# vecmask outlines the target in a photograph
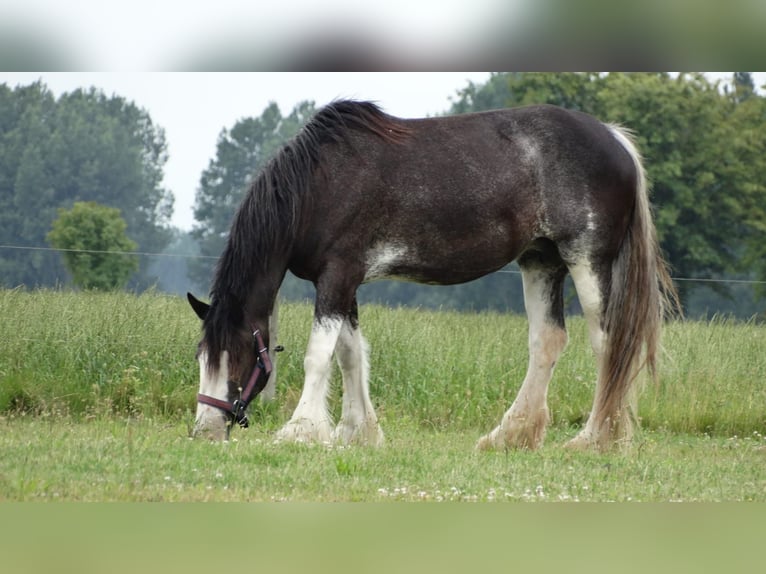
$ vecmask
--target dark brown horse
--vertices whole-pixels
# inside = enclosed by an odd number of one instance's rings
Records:
[[[269,379],[269,317],[287,269],[316,286],[315,317],[304,361],[305,386],[294,414],[276,436],[282,440],[354,442],[377,445],[384,439],[368,393],[368,349],[359,327],[356,292],[361,283],[388,278],[444,285],[471,281],[517,260],[522,270],[525,302],[529,323],[529,367],[517,397],[496,428],[478,441],[479,448],[540,447],[549,418],[547,389],[555,364],[567,341],[563,310],[563,284],[567,273],[572,276],[586,318],[598,368],[594,402],[588,422],[570,446],[603,448],[631,435],[630,391],[637,374],[645,366],[654,374],[664,306],[675,293],[656,242],[641,159],[630,136],[617,126],[606,125],[588,115],[545,105],[429,119],[405,120],[387,115],[370,102],[338,101],[322,109],[254,180],[235,217],[214,278],[209,306],[188,296],[204,325],[199,349],[201,376],[196,432],[223,439],[234,420],[246,425],[245,407]],[[342,415],[335,426],[326,407],[333,354],[337,356],[343,379]]]

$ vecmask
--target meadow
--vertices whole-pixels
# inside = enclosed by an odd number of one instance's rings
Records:
[[[573,501],[766,500],[766,325],[722,319],[703,322],[672,322],[666,327],[659,383],[647,382],[638,404],[642,428],[629,452],[573,453],[561,447],[583,422],[591,403],[595,369],[582,318],[568,318],[569,344],[557,367],[548,396],[553,422],[544,447],[538,451],[474,452],[475,440],[494,427],[513,399],[527,367],[526,317],[496,313],[461,313],[363,305],[359,320],[371,346],[371,392],[387,441],[382,448],[275,444],[270,437],[289,417],[301,391],[303,358],[313,310],[308,303],[282,303],[280,310],[280,334],[279,377],[276,401],[251,406],[251,429],[232,431],[232,441],[220,444],[188,439],[194,415],[199,367],[194,359],[200,324],[182,298],[155,293],[141,294],[6,290],[0,292],[0,340],[0,500],[276,500]],[[339,414],[339,374],[336,369],[331,403],[335,417]]]

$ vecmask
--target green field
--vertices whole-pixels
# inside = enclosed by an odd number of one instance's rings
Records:
[[[676,323],[667,326],[660,384],[648,383],[638,406],[643,428],[629,453],[572,453],[561,445],[575,435],[590,407],[595,370],[582,319],[569,319],[570,344],[557,367],[548,398],[554,423],[540,452],[477,453],[472,448],[478,437],[492,429],[510,404],[526,370],[526,318],[494,313],[470,314],[362,306],[360,321],[372,348],[371,394],[388,441],[382,449],[273,444],[271,434],[288,419],[301,391],[303,355],[313,312],[308,304],[282,304],[280,311],[280,378],[276,402],[253,407],[251,429],[233,431],[231,443],[215,444],[187,439],[193,421],[198,374],[194,356],[200,325],[182,298],[151,293],[143,295],[0,291],[2,345],[0,358],[0,500],[583,500],[766,500],[766,326],[725,320]],[[338,416],[339,376],[336,372],[332,406]]]

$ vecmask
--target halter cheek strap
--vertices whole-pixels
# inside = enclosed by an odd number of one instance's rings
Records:
[[[250,403],[264,388],[273,369],[269,353],[259,329],[254,329],[253,336],[257,354],[256,364],[244,388],[240,388],[240,397],[232,402],[215,398],[201,393],[197,395],[198,403],[205,404],[219,409],[230,415],[242,428],[246,428],[250,425],[245,411]],[[282,350],[278,347],[276,351]]]

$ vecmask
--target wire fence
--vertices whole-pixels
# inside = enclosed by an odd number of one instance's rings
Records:
[[[83,249],[66,249],[46,247],[13,245],[1,244],[0,249],[25,251],[57,252],[62,253],[66,252],[88,254],[99,254],[133,256],[162,257],[186,259],[196,259],[217,260],[219,256],[214,256],[186,253],[157,253],[138,251],[87,250]],[[673,281],[684,282],[718,284],[761,285],[766,285],[766,280],[718,278],[684,277],[672,276]],[[521,275],[520,270],[502,269],[494,273]]]
[[[91,254],[123,255],[136,256],[168,257],[179,258],[217,260],[218,256],[208,256],[196,254],[157,253],[137,251],[123,251],[101,250],[69,249],[46,247],[23,246],[13,245],[0,245],[0,249],[16,250],[23,251],[64,252]]]

